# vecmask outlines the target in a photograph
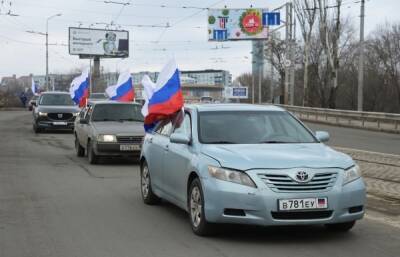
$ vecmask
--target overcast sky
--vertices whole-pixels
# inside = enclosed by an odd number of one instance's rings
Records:
[[[170,57],[174,56],[181,70],[200,69],[223,69],[228,70],[235,76],[251,70],[251,42],[247,41],[223,43],[224,49],[215,50],[217,45],[220,49],[221,43],[212,43],[207,41],[207,12],[200,9],[190,8],[182,8],[183,6],[223,8],[225,4],[229,8],[243,8],[252,7],[274,8],[284,4],[284,0],[227,0],[223,1],[213,0],[132,0],[130,5],[124,6],[113,4],[108,4],[101,0],[0,0],[5,2],[1,8],[1,13],[10,11],[15,17],[0,15],[0,77],[15,74],[19,76],[31,73],[38,75],[45,74],[45,36],[25,32],[32,31],[45,32],[46,24],[46,18],[61,12],[62,16],[51,19],[49,23],[49,42],[56,45],[51,45],[49,49],[49,63],[50,72],[68,72],[75,68],[82,68],[89,65],[89,60],[81,60],[76,56],[68,55],[68,46],[62,45],[68,43],[68,27],[81,25],[86,28],[92,24],[96,28],[104,28],[105,25],[95,23],[108,23],[112,21],[130,32],[130,57],[125,59],[102,59],[101,64],[106,71],[127,70],[134,72],[149,70],[158,71]],[[366,33],[372,33],[377,24],[400,21],[399,11],[400,5],[400,0],[366,0]],[[343,14],[350,17],[358,34],[358,29],[360,5],[359,0],[344,0]],[[168,29],[162,28],[136,27],[132,25],[164,25],[168,23],[172,26]],[[129,0],[114,0],[121,2],[129,2]],[[170,8],[161,7],[164,4]]]

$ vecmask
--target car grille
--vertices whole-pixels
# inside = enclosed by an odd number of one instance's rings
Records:
[[[69,120],[73,117],[73,114],[71,113],[48,113],[48,115],[47,115],[49,119],[54,120],[60,121]]]
[[[117,142],[120,143],[126,143],[137,144],[141,144],[143,139],[143,136],[117,136]]]
[[[332,211],[326,210],[328,211],[304,211],[284,212],[271,212],[271,214],[274,219],[285,220],[304,220],[317,219],[321,219],[328,218],[332,216],[333,211]]]
[[[283,174],[259,174],[260,177],[268,187],[272,190],[276,192],[305,192],[326,191],[330,190],[333,186],[336,180],[337,176],[337,172],[326,172],[322,173],[316,173],[310,181],[305,183],[301,183],[294,180],[287,175]]]

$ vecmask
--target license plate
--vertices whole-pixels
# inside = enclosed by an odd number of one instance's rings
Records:
[[[139,145],[120,145],[120,151],[133,151],[140,150],[141,148],[141,146]]]
[[[320,209],[326,209],[328,206],[327,198],[303,198],[301,199],[290,199],[280,200],[278,201],[279,209],[280,211],[299,210]]]
[[[53,125],[59,125],[57,126],[62,125],[67,125],[67,122],[53,122]]]

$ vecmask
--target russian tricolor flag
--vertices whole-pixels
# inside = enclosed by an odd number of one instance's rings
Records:
[[[132,81],[131,75],[129,72],[125,72],[120,74],[118,80],[117,85],[110,86],[106,88],[106,93],[110,99],[111,100],[121,101],[126,102],[133,101],[135,96]]]
[[[35,82],[32,76],[31,89],[33,94],[35,95],[39,93],[39,89],[37,84]]]
[[[89,95],[90,80],[89,77],[89,69],[87,69],[83,71],[81,75],[75,78],[74,79],[71,84],[70,89],[70,94],[73,101],[80,107],[82,107],[86,105],[87,99]]]
[[[149,77],[145,76],[142,81],[145,92],[144,97],[146,101],[142,109],[142,113],[145,117],[144,125],[147,132],[152,130],[158,121],[169,117],[182,109],[184,101],[181,88],[179,71],[176,64],[175,60],[170,60],[160,73],[156,84],[152,83]]]

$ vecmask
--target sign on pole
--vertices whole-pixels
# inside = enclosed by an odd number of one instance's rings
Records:
[[[95,56],[103,58],[125,58],[129,56],[129,35],[128,31],[118,30],[111,30],[95,29],[83,28],[69,27],[69,54],[74,55],[79,55],[82,57],[93,57]]]
[[[249,9],[210,9],[208,12],[208,29],[209,41],[245,40],[264,39],[268,37],[268,26],[280,25],[280,12],[270,12],[266,9],[252,8]]]
[[[225,90],[225,98],[236,99],[247,99],[248,97],[248,88],[246,87],[226,87]]]

